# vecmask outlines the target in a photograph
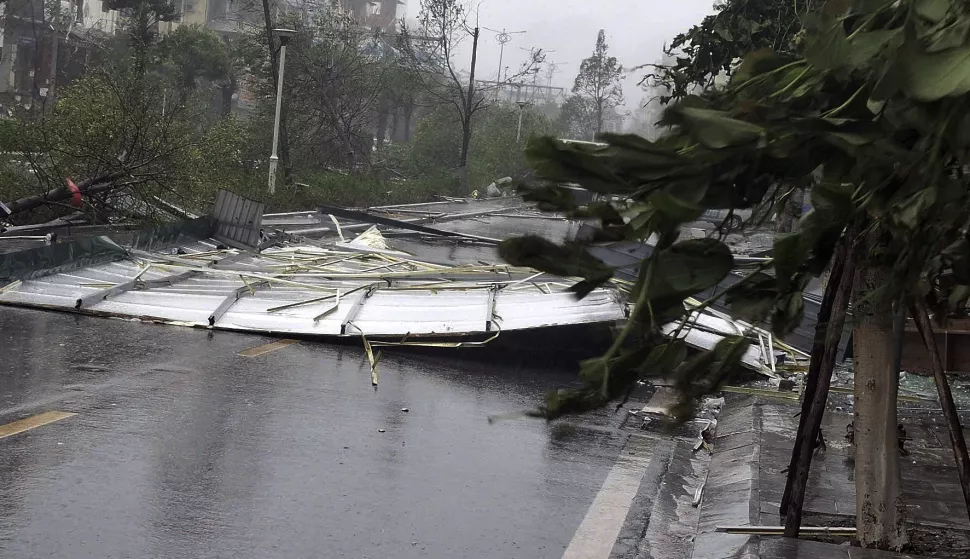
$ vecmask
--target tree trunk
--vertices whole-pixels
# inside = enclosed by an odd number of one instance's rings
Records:
[[[897,413],[898,375],[893,373],[893,311],[890,302],[877,300],[870,301],[865,298],[890,280],[890,269],[866,267],[859,270],[856,283],[854,313],[857,323],[854,333],[855,379],[854,437],[856,448],[855,471],[858,539],[863,546],[900,551],[908,542],[901,492],[901,481],[897,432]]]
[[[788,233],[794,231],[796,223],[800,217],[804,198],[804,190],[798,187],[786,201],[784,205],[778,213],[776,224],[776,233]]]
[[[592,140],[595,140],[597,135],[598,135],[602,132],[603,120],[603,108],[602,101],[597,101],[596,116],[596,128]]]
[[[375,137],[375,149],[378,151],[383,151],[391,124],[392,113],[393,109],[389,106],[385,105],[381,105],[379,108],[378,119]]]
[[[480,33],[479,27],[476,27],[473,32],[473,48],[467,93],[467,97],[464,101],[464,110],[462,116],[462,143],[458,168],[458,172],[462,188],[467,191],[469,186],[468,169],[468,155],[472,131],[472,117],[475,87],[475,75],[477,59],[477,50]]]
[[[415,111],[415,107],[413,103],[409,103],[405,108],[404,115],[404,134],[403,138],[405,142],[410,142],[412,138],[412,121]]]
[[[220,113],[223,118],[229,117],[232,112],[232,96],[236,93],[237,85],[236,79],[234,77],[230,77],[227,83],[220,85],[221,101]]]
[[[328,97],[324,95],[321,98],[322,105],[325,113],[344,150],[344,154],[347,159],[347,163],[351,171],[355,173],[358,169],[357,151],[354,146],[352,138],[345,128],[335,107]]]
[[[56,103],[58,62],[60,37],[58,33],[55,31],[51,33],[52,42],[51,49],[50,74],[50,79],[46,98],[44,100],[44,105],[45,109],[48,114],[52,112]]]
[[[30,196],[6,203],[9,213],[3,212],[4,217],[11,216],[34,209],[47,204],[70,199],[73,195],[73,191],[66,186],[62,186],[51,190],[43,194]],[[75,185],[84,197],[113,190],[128,185],[128,183],[117,183],[127,174],[122,172],[113,172],[106,175],[90,179],[80,181]]]

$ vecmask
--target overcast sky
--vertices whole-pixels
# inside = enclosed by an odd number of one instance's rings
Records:
[[[713,11],[714,0],[480,0],[480,26],[527,33],[514,35],[505,48],[503,64],[513,73],[529,55],[519,48],[540,47],[550,52],[546,59],[560,64],[553,85],[570,88],[583,58],[592,53],[599,28],[605,30],[611,53],[627,68],[660,60],[664,43],[691,26]],[[498,73],[500,47],[493,32],[483,31],[479,49],[478,75],[485,79],[495,79]],[[636,86],[640,76],[631,74],[626,78],[624,88],[628,109],[642,97]],[[407,22],[412,22],[419,11],[419,0],[407,0]],[[470,59],[470,40],[464,45],[465,59]],[[544,68],[539,83],[545,83],[547,78]]]

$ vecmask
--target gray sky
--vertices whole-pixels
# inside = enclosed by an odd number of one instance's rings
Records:
[[[581,61],[592,53],[598,30],[605,29],[611,53],[627,68],[658,61],[662,54],[663,44],[713,11],[713,0],[480,0],[480,26],[527,33],[514,35],[505,48],[503,64],[513,73],[527,58],[529,54],[519,48],[541,47],[549,52],[546,60],[561,63],[552,85],[570,88]],[[485,79],[495,79],[498,72],[499,46],[494,33],[483,31],[479,49],[478,75]],[[624,87],[628,108],[642,96],[636,85],[640,78],[639,74],[627,76]],[[419,0],[408,0],[407,21],[411,23],[418,12]],[[470,59],[470,40],[463,47],[463,59]],[[539,83],[546,83],[546,76],[544,68]],[[460,65],[467,68],[469,62]]]

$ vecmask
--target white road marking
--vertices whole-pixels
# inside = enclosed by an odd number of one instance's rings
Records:
[[[648,447],[649,442],[637,437],[631,437],[621,451],[614,465],[563,555],[563,559],[608,559],[616,542],[639,487],[652,455]]]
[[[650,441],[639,437],[630,437],[620,452],[616,462],[563,555],[563,559],[608,559],[619,535],[653,454]],[[658,387],[640,413],[655,413],[666,414],[669,407],[676,402],[676,391],[667,387]]]

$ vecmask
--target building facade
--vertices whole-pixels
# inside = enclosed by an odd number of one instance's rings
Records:
[[[30,106],[45,99],[53,87],[64,85],[84,72],[101,44],[118,30],[120,19],[119,11],[108,8],[108,2],[101,0],[75,0],[55,2],[40,0],[7,0],[4,4],[2,26],[2,48],[0,52],[0,102],[8,112],[12,105]]]

